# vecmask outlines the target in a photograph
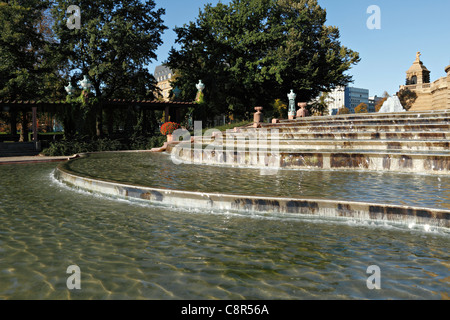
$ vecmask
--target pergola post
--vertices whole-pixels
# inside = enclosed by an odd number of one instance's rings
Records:
[[[32,109],[32,124],[33,136],[33,140],[36,144],[38,141],[38,131],[37,114],[37,106],[33,106]]]
[[[17,111],[14,109],[16,108],[11,108],[10,113],[9,111],[10,119],[10,132],[12,136],[18,135],[17,134]]]
[[[171,107],[167,106],[165,108],[165,122],[169,122],[170,108]]]

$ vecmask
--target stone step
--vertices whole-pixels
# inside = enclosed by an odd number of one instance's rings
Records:
[[[200,164],[262,168],[271,169],[311,169],[334,170],[358,170],[381,171],[406,172],[432,174],[450,174],[450,154],[446,153],[428,153],[413,152],[405,153],[400,151],[394,152],[371,152],[367,151],[361,152],[317,151],[287,152],[269,152],[246,150],[248,151],[234,151],[196,150],[180,144],[172,148],[171,152],[172,158],[182,162]]]
[[[270,140],[272,138],[276,139],[307,140],[320,140],[324,139],[343,140],[424,140],[450,140],[450,131],[447,132],[443,131],[439,132],[427,131],[393,132],[353,132],[345,131],[332,133],[320,132],[298,132],[294,133],[286,132],[282,132],[273,136],[270,133],[263,136]],[[210,137],[195,137],[196,142],[210,143],[218,139],[222,139],[224,142],[227,139],[236,140],[240,135],[236,133],[230,133],[222,132],[222,135],[218,135],[216,138]],[[258,135],[255,134],[245,137],[247,140],[258,139]],[[254,131],[256,134],[258,131]]]
[[[361,114],[335,115],[336,116],[316,116],[303,118],[299,118],[291,120],[285,119],[279,119],[280,123],[310,122],[318,121],[341,120],[352,120],[375,119],[400,119],[407,118],[411,119],[438,118],[446,118],[450,117],[450,109],[445,111],[416,112],[391,113],[387,113],[381,114],[377,113]]]
[[[407,124],[401,125],[397,124],[379,125],[341,125],[329,124],[325,126],[314,125],[296,126],[296,125],[256,128],[240,128],[240,134],[251,133],[257,131],[259,132],[264,131],[270,132],[270,130],[275,130],[281,133],[289,132],[292,133],[299,133],[303,132],[314,133],[346,132],[410,132],[414,131],[437,132],[450,132],[450,123],[446,124],[426,124],[428,125],[414,124],[409,125]]]
[[[0,151],[0,158],[5,157],[14,157],[31,156],[35,156],[39,154],[40,153],[35,151],[33,152],[6,152]]]
[[[0,143],[0,157],[26,156],[33,156],[38,154],[40,150],[40,146],[39,142],[37,147],[35,142],[18,142],[16,143]]]
[[[295,140],[287,139],[273,140],[261,139],[263,140],[231,141],[216,141],[201,145],[204,147],[220,147],[224,149],[228,149],[259,148],[273,149],[276,148],[284,150],[329,150],[393,150],[416,151],[441,151],[450,153],[450,141],[422,140],[324,140]]]
[[[268,128],[277,127],[284,126],[282,127],[299,126],[318,125],[322,126],[337,125],[386,125],[390,124],[407,125],[415,125],[420,124],[424,125],[433,124],[450,124],[450,117],[444,117],[442,118],[414,118],[392,119],[356,119],[352,120],[342,119],[318,119],[314,121],[296,121],[292,122],[272,123],[264,123],[261,127]]]

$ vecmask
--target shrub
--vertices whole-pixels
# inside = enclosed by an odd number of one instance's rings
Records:
[[[83,139],[79,138],[71,140],[64,140],[50,143],[50,146],[42,151],[42,154],[46,156],[67,156],[79,153],[90,152],[115,151],[126,150],[149,150],[149,149],[162,146],[166,140],[166,137],[162,136],[144,137],[140,136],[138,137],[134,137],[127,141],[113,140],[107,138],[101,139]]]

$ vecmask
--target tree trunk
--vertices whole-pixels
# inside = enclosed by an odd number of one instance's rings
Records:
[[[102,130],[103,122],[102,107],[100,103],[97,107],[96,116],[96,136],[100,138],[101,136],[102,138]]]

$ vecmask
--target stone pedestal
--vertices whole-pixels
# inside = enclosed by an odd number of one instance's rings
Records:
[[[298,105],[300,109],[298,110],[297,111],[297,115],[296,113],[297,118],[303,117],[307,117],[309,114],[307,108],[306,110],[306,106],[307,104],[303,102],[299,103],[298,104]]]
[[[257,107],[255,107],[256,113],[254,115],[254,125],[256,125],[262,122],[263,120],[263,115],[262,113],[263,107],[259,106]]]

